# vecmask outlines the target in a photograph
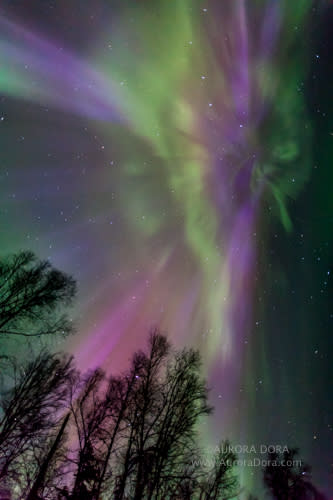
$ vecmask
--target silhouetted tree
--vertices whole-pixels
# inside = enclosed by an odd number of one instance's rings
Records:
[[[58,450],[63,438],[66,427],[68,423],[70,416],[69,412],[65,417],[56,436],[44,458],[40,465],[36,478],[28,495],[26,500],[36,500],[39,496],[44,487],[47,474],[51,464]]]
[[[150,440],[150,432],[153,428],[153,423],[161,409],[159,404],[161,395],[160,391],[161,383],[159,377],[169,352],[170,347],[165,337],[155,331],[150,334],[148,355],[143,352],[136,353],[133,358],[130,373],[125,375],[125,380],[130,382],[131,391],[127,398],[127,407],[123,417],[124,423],[119,430],[120,434],[120,452],[116,459],[117,463],[112,466],[116,473],[115,498],[119,500],[125,498],[126,490],[131,489],[137,497],[144,488],[144,483],[146,476],[147,467],[145,463],[149,454]]]
[[[206,471],[204,471],[204,475],[199,484],[200,492],[201,490],[200,500],[213,500],[234,498],[238,490],[238,481],[233,470],[233,465],[237,458],[235,454],[231,449],[230,443],[227,441],[221,443],[213,458],[213,465]]]
[[[0,403],[0,481],[4,480],[7,484],[14,484],[18,488],[20,484],[24,490],[28,490],[38,474],[39,468],[48,450],[50,439],[62,418],[68,394],[67,378],[72,374],[72,358],[42,352],[35,360],[22,367],[16,366],[13,372],[14,381],[11,387],[3,391]],[[41,487],[44,481],[40,481]]]
[[[148,499],[153,498],[157,491],[168,491],[172,486],[172,478],[174,471],[181,469],[186,465],[184,458],[193,453],[194,444],[197,438],[196,427],[201,416],[211,414],[212,408],[207,405],[207,390],[204,382],[200,376],[200,357],[196,351],[184,350],[173,357],[167,368],[164,382],[161,387],[160,410],[152,429],[152,437],[155,441],[151,455],[153,467],[148,463],[149,476]]]
[[[116,377],[112,376],[109,380],[108,391],[107,389],[106,400],[109,410],[108,415],[100,429],[100,435],[106,446],[106,452],[103,458],[100,475],[97,487],[97,499],[103,490],[113,487],[116,468],[114,465],[114,457],[116,456],[117,448],[121,448],[123,444],[123,435],[126,440],[127,424],[127,416],[131,409],[133,402],[135,392],[135,388],[139,383],[139,377],[136,362],[133,362],[131,368],[128,373],[121,377]]]
[[[73,278],[58,270],[53,268],[48,261],[40,261],[32,252],[22,251],[16,254],[0,259],[0,335],[31,337],[35,336],[59,334],[66,335],[72,331],[72,325],[67,316],[61,310],[62,306],[71,303],[76,291],[76,286]]]
[[[101,471],[102,457],[105,452],[105,447],[101,437],[101,427],[108,414],[108,406],[102,386],[105,377],[103,372],[97,369],[83,378],[73,392],[72,397],[71,410],[73,417],[75,430],[77,434],[78,449],[76,458],[74,461],[76,470],[74,474],[75,480],[71,498],[73,500],[88,499],[95,499]]]
[[[268,453],[267,464],[263,472],[264,484],[275,500],[318,500],[324,498],[314,486],[311,482],[310,467],[302,462],[297,456],[299,451],[297,448],[292,448],[280,454],[276,452],[272,452]]]
[[[213,466],[205,471],[211,481],[206,482],[204,486],[211,486],[211,495],[202,496],[204,485],[202,481],[203,470],[192,466],[193,456],[200,456],[196,445],[198,438],[197,429],[200,418],[210,414],[212,410],[207,403],[208,392],[204,381],[200,375],[200,356],[196,351],[186,350],[176,353],[172,352],[166,338],[155,331],[150,337],[148,354],[137,353],[133,360],[132,371],[136,376],[138,382],[133,389],[133,394],[126,412],[122,438],[125,443],[120,447],[121,453],[117,459],[121,466],[116,482],[115,497],[118,500],[126,498],[141,499],[186,498],[218,498],[217,491],[226,494],[227,486],[231,492],[231,474],[229,483],[226,478],[233,465],[219,466],[215,460]],[[119,470],[119,463],[115,468]]]

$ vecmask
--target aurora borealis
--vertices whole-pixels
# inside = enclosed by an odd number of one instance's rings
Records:
[[[7,0],[0,5],[1,189],[2,207],[0,217],[2,253],[28,247],[74,276],[80,290],[74,317],[79,332],[66,343],[83,368],[101,365],[113,371],[123,367],[134,350],[142,345],[150,325],[159,325],[177,345],[200,348],[215,407],[214,428],[207,432],[211,444],[221,435],[243,444],[263,443],[299,446],[304,457],[313,465],[315,482],[327,493],[331,493],[332,423],[332,225],[331,159],[333,151],[331,39],[333,8],[330,2],[274,0],[141,1],[34,1],[33,6]],[[243,471],[245,487],[256,488],[256,471]]]

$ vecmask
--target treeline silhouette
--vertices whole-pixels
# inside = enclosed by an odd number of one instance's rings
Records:
[[[241,490],[233,464],[237,458],[226,442],[222,442],[208,458],[198,444],[201,420],[213,413],[208,401],[208,389],[201,375],[200,353],[192,349],[175,350],[158,330],[150,331],[146,349],[134,353],[128,369],[119,375],[107,375],[99,368],[83,374],[76,368],[73,358],[65,354],[53,354],[42,348],[34,358],[26,362],[7,355],[1,355],[0,444],[0,499],[52,500],[145,499],[150,500],[165,499],[204,500],[237,498]],[[13,336],[36,337],[41,338],[45,335],[68,335],[73,329],[65,309],[74,297],[76,288],[72,278],[55,269],[47,262],[39,261],[31,252],[22,252],[0,261],[0,338],[3,343]],[[264,483],[274,499],[287,500],[322,498],[310,482],[309,468],[290,465],[298,450],[290,450],[289,455],[269,454],[270,463],[276,462],[278,466],[268,465],[264,471]]]
[[[207,389],[199,374],[200,360],[197,352],[189,350],[173,353],[165,337],[154,331],[150,334],[147,352],[137,352],[133,357],[129,370],[120,376],[107,376],[99,369],[83,375],[76,370],[71,358],[43,352],[38,357],[23,368],[15,366],[15,383],[2,398],[3,415],[0,436],[0,477],[14,497],[32,500],[40,498],[58,498],[76,500],[106,498],[123,499],[190,498],[231,498],[238,492],[238,484],[231,466],[223,463],[235,458],[232,453],[221,452],[210,469],[191,466],[194,459],[198,460],[201,454],[198,448],[198,420],[212,411],[207,402]]]

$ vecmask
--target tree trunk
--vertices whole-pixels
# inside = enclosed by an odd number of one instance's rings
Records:
[[[38,494],[39,490],[43,487],[46,474],[50,463],[57,449],[62,437],[70,416],[71,415],[67,414],[63,422],[55,440],[49,452],[45,458],[40,468],[39,472],[27,498],[27,500],[35,500],[38,498]]]

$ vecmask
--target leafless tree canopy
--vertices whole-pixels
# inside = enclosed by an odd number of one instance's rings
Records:
[[[23,251],[0,260],[0,336],[23,336],[30,337],[48,334],[59,334],[66,335],[72,331],[72,325],[67,316],[63,312],[63,307],[71,303],[76,291],[76,286],[73,278],[58,270],[53,268],[48,261],[39,261],[32,252]]]

